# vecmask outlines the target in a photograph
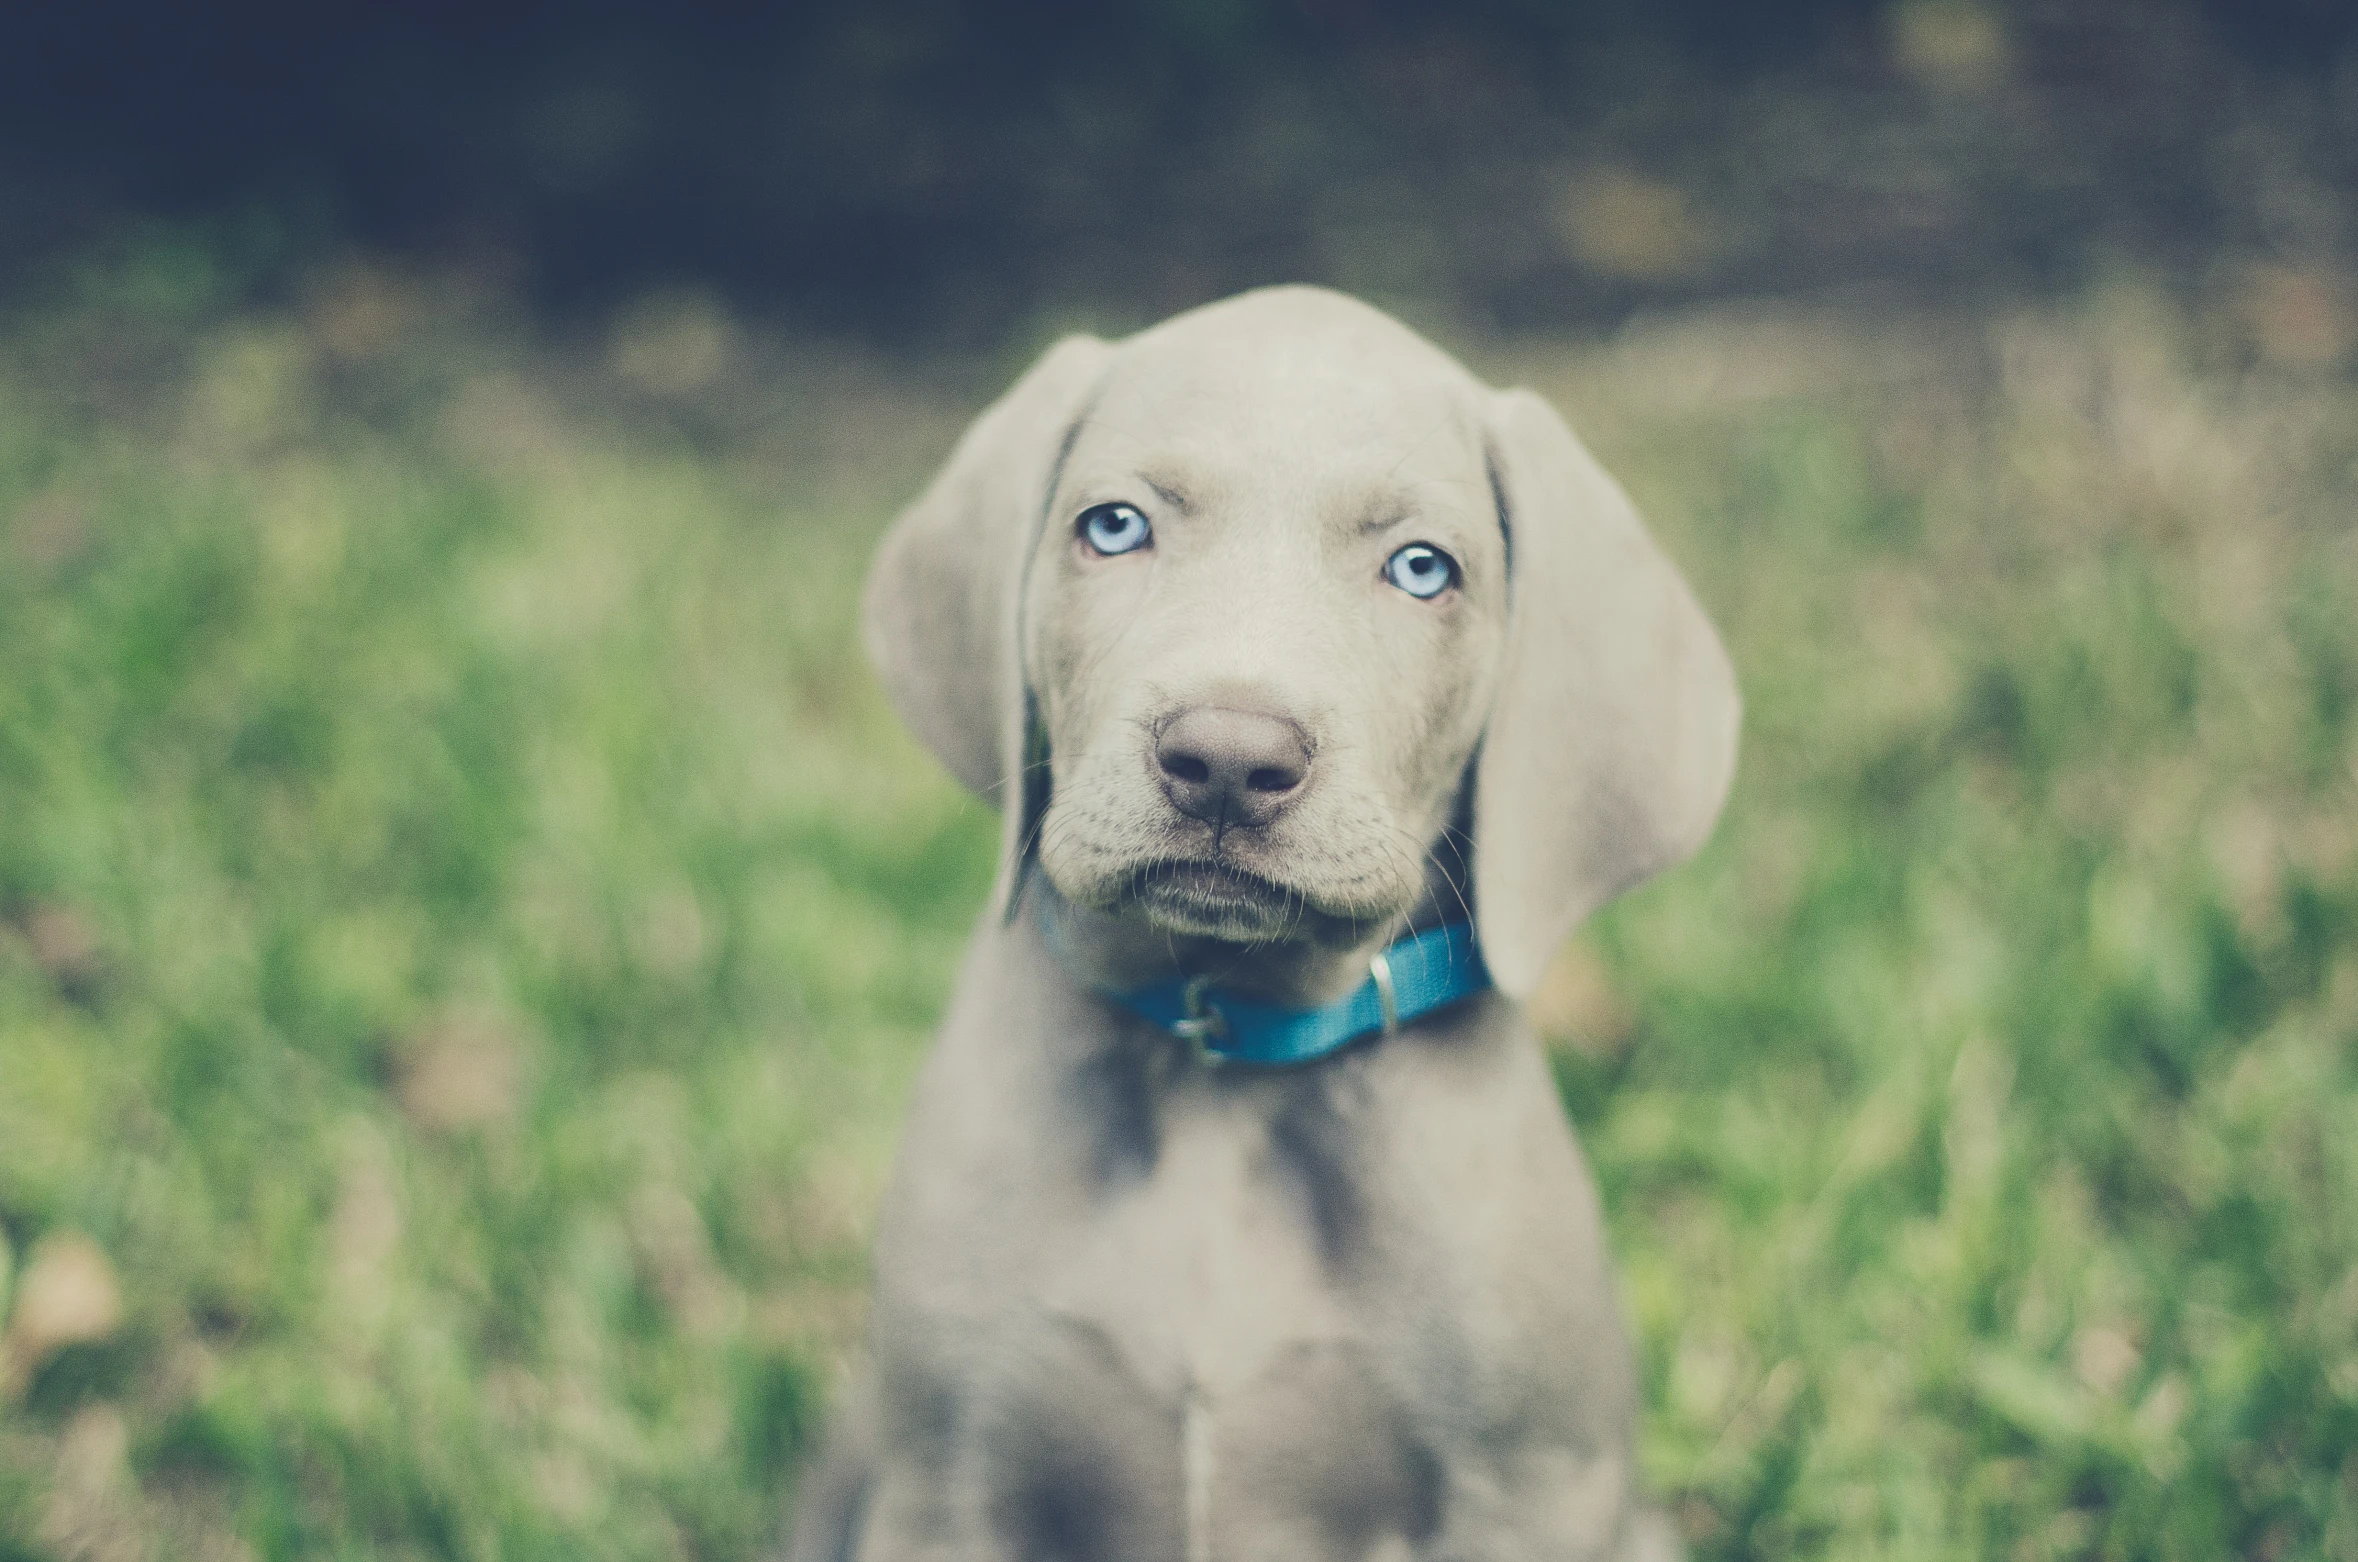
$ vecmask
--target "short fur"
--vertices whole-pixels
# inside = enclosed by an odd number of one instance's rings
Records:
[[[1716,634],[1617,486],[1537,396],[1493,390],[1381,312],[1329,292],[1294,287],[1240,295],[1114,344],[1078,337],[1057,345],[978,421],[882,546],[867,597],[868,649],[909,724],[964,783],[1005,806],[998,902],[976,935],[919,1092],[877,1238],[873,1357],[798,1505],[798,1562],[1641,1558],[1676,1551],[1632,1478],[1633,1373],[1590,1181],[1517,998],[1589,910],[1697,849],[1717,816],[1733,771],[1739,700]],[[1305,1067],[1271,1072],[1209,1061],[1102,995],[1196,973],[1270,1002],[1320,1003],[1354,987],[1384,942],[1471,910],[1499,989]],[[1250,827],[1181,813],[1155,766],[1156,735],[1203,706],[1254,713],[1298,732],[1310,768],[1274,819]],[[1080,513],[1116,501],[1150,517],[1151,548],[1103,558],[1075,539]],[[1449,552],[1459,582],[1429,602],[1386,583],[1383,561],[1408,541]]]

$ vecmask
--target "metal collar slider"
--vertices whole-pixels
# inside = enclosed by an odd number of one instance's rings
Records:
[[[1396,992],[1388,958],[1385,952],[1379,950],[1370,958],[1370,976],[1376,990],[1381,1012],[1383,1035],[1390,1036],[1398,1031],[1398,1014]]]
[[[1226,1018],[1206,995],[1212,979],[1207,975],[1199,975],[1187,981],[1182,990],[1183,1016],[1170,1025],[1173,1033],[1215,1057],[1214,1044],[1227,1038],[1229,1030]]]

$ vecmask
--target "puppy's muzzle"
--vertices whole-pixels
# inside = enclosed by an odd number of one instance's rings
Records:
[[[1311,768],[1311,751],[1300,729],[1291,722],[1267,714],[1217,706],[1195,706],[1164,723],[1156,737],[1154,755],[1164,793],[1177,812],[1215,827],[1262,827],[1272,822],[1305,791]]]

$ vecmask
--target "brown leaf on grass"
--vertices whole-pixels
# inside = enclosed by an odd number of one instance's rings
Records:
[[[617,375],[650,394],[682,396],[709,386],[741,350],[733,324],[719,303],[703,295],[650,296],[626,311],[616,324],[609,347],[609,365]]]
[[[384,1322],[391,1288],[391,1268],[402,1239],[404,1221],[399,1192],[381,1144],[363,1141],[349,1149],[328,1228],[328,1278],[338,1323],[363,1342],[372,1338]]]
[[[26,500],[4,526],[9,552],[16,563],[37,579],[48,576],[81,556],[90,544],[93,529],[87,507],[67,494],[49,493]]]
[[[83,1406],[66,1425],[59,1441],[54,1477],[40,1526],[40,1538],[61,1556],[79,1562],[144,1562],[151,1554],[137,1491],[126,1462],[130,1436],[124,1419],[114,1406],[102,1402]]]
[[[42,1240],[29,1255],[4,1332],[0,1334],[0,1398],[14,1392],[56,1351],[70,1345],[92,1343],[110,1337],[122,1320],[122,1300],[115,1272],[103,1249],[79,1232],[57,1232]]]
[[[1559,212],[1559,231],[1572,257],[1585,268],[1600,275],[1643,281],[1672,280],[1691,276],[1705,270],[1718,248],[1715,236],[1680,189],[1623,168],[1609,167],[1590,171],[1572,182]]]
[[[25,929],[35,961],[50,978],[63,986],[87,981],[98,973],[101,946],[95,927],[85,914],[68,905],[46,904],[35,907],[25,919]]]
[[[2080,1383],[2093,1392],[2108,1399],[2117,1396],[2144,1361],[2132,1330],[2103,1324],[2089,1324],[2078,1329],[2071,1338],[2070,1349],[2073,1373]]]
[[[488,1010],[465,1008],[448,1011],[401,1043],[396,1050],[396,1094],[404,1114],[418,1127],[432,1133],[453,1133],[505,1123],[514,1116],[520,1101],[523,1046],[514,1026]]]
[[[2238,303],[2240,314],[2264,356],[2278,365],[2311,370],[2334,367],[2358,345],[2358,291],[2348,277],[2326,269],[2265,265],[2252,269]]]
[[[1533,1024],[1544,1040],[1598,1057],[1611,1057],[1624,1050],[1635,1031],[1635,1017],[1613,986],[1610,975],[1594,948],[1582,940],[1567,945],[1545,971],[1526,1008]]]
[[[724,1336],[742,1326],[744,1298],[717,1264],[704,1218],[685,1194],[668,1186],[648,1185],[632,1199],[626,1219],[640,1269],[682,1332],[692,1338],[712,1339]]]
[[[398,345],[424,308],[423,291],[415,282],[378,266],[349,264],[331,274],[307,299],[306,323],[315,342],[339,360],[363,360],[378,356]]]
[[[703,966],[714,944],[712,921],[693,891],[683,884],[669,885],[648,898],[632,931],[632,947],[646,967],[664,977],[677,979],[691,975]]]
[[[1966,0],[1904,0],[1884,11],[1884,26],[1894,63],[1928,89],[1948,96],[1980,93],[2002,82],[2011,69],[2013,52],[2004,17],[1998,10]]]

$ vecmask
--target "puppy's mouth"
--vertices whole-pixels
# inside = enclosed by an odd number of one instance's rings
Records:
[[[1152,921],[1176,933],[1234,941],[1256,942],[1282,938],[1323,940],[1357,927],[1356,919],[1337,915],[1313,903],[1301,890],[1218,861],[1161,861],[1138,869],[1130,876],[1123,898],[1141,908]]]

